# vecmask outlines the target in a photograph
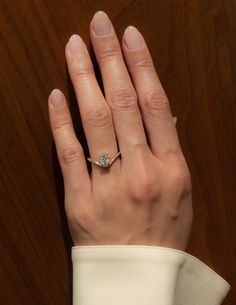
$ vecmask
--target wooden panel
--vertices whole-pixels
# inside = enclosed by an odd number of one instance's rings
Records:
[[[236,160],[234,154],[236,150],[236,118],[235,105],[236,89],[235,85],[236,77],[236,2],[231,0],[140,1],[74,0],[55,1],[33,0],[1,0],[0,5],[0,67],[1,133],[0,170],[1,174],[0,187],[1,192],[0,219],[0,303],[11,305],[47,305],[52,304],[65,305],[71,303],[71,269],[70,248],[72,244],[66,222],[63,205],[63,181],[55,151],[48,118],[47,98],[51,90],[55,87],[62,89],[70,100],[70,105],[78,137],[84,137],[78,133],[80,128],[79,116],[74,95],[65,64],[64,47],[71,34],[78,32],[90,47],[88,26],[95,10],[103,9],[108,13],[114,24],[120,39],[126,26],[132,24],[141,30],[149,46],[160,77],[171,103],[172,113],[178,117],[177,127],[182,147],[192,174],[195,219],[188,251],[203,260],[229,281],[232,286],[236,286],[236,240],[235,236],[236,200],[235,184],[236,180]],[[236,292],[232,289],[224,304],[233,305],[236,301]]]

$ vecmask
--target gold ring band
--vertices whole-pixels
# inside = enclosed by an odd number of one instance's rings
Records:
[[[105,152],[102,152],[104,153],[99,154],[98,159],[98,161],[90,157],[87,157],[87,160],[101,167],[109,167],[117,158],[121,153],[122,152],[118,152],[111,160],[109,154]]]

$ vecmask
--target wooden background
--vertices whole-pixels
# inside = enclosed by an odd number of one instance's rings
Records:
[[[63,182],[49,124],[47,98],[53,87],[61,88],[69,99],[76,130],[79,130],[78,110],[66,68],[64,53],[64,47],[71,34],[78,32],[90,47],[89,36],[89,23],[94,13],[101,8],[108,13],[114,24],[120,39],[126,26],[133,24],[141,30],[149,46],[160,77],[171,103],[172,113],[178,117],[177,128],[183,150],[192,174],[195,219],[188,251],[208,264],[234,286],[236,285],[236,239],[235,234],[236,204],[236,157],[236,114],[235,109],[236,85],[236,0],[144,0],[140,1],[78,0],[0,0],[0,125],[1,129],[0,174],[0,304],[9,305],[71,305],[71,266],[70,251],[72,244],[66,222],[63,205]],[[234,287],[223,304],[232,305],[236,303],[236,293]]]

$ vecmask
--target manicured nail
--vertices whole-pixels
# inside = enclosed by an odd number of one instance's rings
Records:
[[[111,29],[112,29],[110,20],[108,16],[105,12],[101,11],[97,11],[99,12],[96,12],[93,18],[93,27],[96,34],[100,36],[103,36],[111,33]]]
[[[83,53],[85,49],[84,46],[82,38],[79,35],[75,34],[74,35],[73,34],[69,40],[68,45],[68,49],[69,51],[72,56],[77,55],[79,55]]]
[[[130,49],[140,49],[142,47],[143,43],[143,39],[139,31],[133,26],[128,26],[125,31],[124,34],[124,40],[126,44],[126,46]]]
[[[54,89],[51,94],[50,96],[50,100],[53,107],[58,108],[64,105],[65,103],[64,95],[62,93],[59,89]]]

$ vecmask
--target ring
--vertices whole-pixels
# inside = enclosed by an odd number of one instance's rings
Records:
[[[102,153],[98,156],[98,161],[93,159],[94,158],[88,157],[87,156],[87,160],[101,167],[109,167],[117,158],[121,153],[122,152],[118,152],[111,160],[109,154],[106,152],[104,152]]]

